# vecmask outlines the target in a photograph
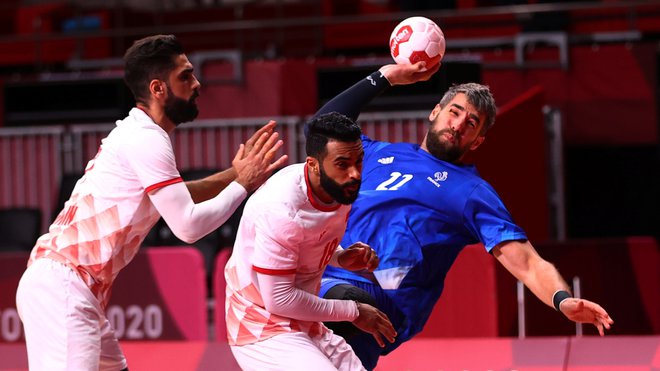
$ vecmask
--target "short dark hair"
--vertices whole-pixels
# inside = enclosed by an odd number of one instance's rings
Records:
[[[183,47],[174,35],[154,35],[135,41],[133,44],[126,52],[124,56],[124,80],[137,102],[146,103],[149,96],[149,83],[154,79],[166,80],[167,76],[175,67],[175,57],[184,53]]]
[[[316,117],[310,121],[307,125],[306,154],[320,160],[327,154],[327,142],[331,139],[347,143],[360,140],[361,130],[359,126],[354,121],[342,114],[335,112],[331,112]]]
[[[494,98],[487,85],[484,85],[476,83],[463,83],[465,84],[452,85],[444,95],[439,103],[440,107],[445,107],[457,94],[461,93],[465,94],[469,103],[474,106],[479,113],[485,115],[484,120],[484,125],[481,132],[483,134],[494,125],[496,116],[496,110],[497,110]]]

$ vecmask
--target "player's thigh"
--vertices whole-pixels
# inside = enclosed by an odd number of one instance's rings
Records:
[[[30,370],[99,370],[102,344],[101,319],[104,317],[98,301],[77,274],[70,268],[49,259],[40,259],[33,263],[26,271],[22,278],[17,291],[17,307],[24,326]],[[112,364],[108,370],[119,370],[125,366],[125,361]]]
[[[241,368],[245,371],[277,370],[286,371],[290,370],[297,371],[308,370],[312,368],[316,371],[333,371],[338,370],[324,350],[320,349],[317,342],[304,333],[297,332],[280,334],[256,343],[239,346],[231,346],[231,350]]]
[[[49,259],[41,259],[34,262],[26,271],[22,277],[17,292],[17,308],[24,326],[29,366],[31,370],[97,369],[100,350],[100,335],[98,324],[94,322],[93,306],[86,303],[86,296],[80,294],[77,284],[85,285],[70,268]],[[75,313],[75,311],[84,308],[88,309],[88,314]]]
[[[85,369],[105,371],[118,371],[126,368],[126,361],[123,353],[115,336],[114,331],[102,308],[100,303],[81,279],[72,287],[77,291],[75,296],[81,299],[70,305],[70,312],[74,320],[69,322],[71,337],[69,341],[69,348],[77,350],[74,354],[70,354],[70,365],[79,365],[80,369]]]

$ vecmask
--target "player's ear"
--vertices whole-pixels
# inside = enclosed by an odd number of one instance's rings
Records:
[[[314,174],[318,174],[319,172],[319,166],[320,166],[319,162],[316,158],[309,156],[307,156],[306,160],[306,164],[309,172]]]
[[[432,122],[436,119],[440,112],[442,108],[439,104],[436,104],[436,105],[429,115],[429,120]]]
[[[484,136],[480,136],[475,139],[475,140],[470,146],[470,150],[474,150],[480,146],[485,140],[486,137]]]
[[[156,79],[152,79],[149,85],[149,88],[151,95],[157,98],[165,97],[164,96],[166,91],[166,87],[164,82],[160,80]]]

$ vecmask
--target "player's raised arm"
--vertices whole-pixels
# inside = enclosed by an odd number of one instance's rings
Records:
[[[379,71],[376,71],[347,89],[332,99],[319,109],[314,117],[331,112],[338,112],[356,121],[363,108],[373,99],[391,86],[396,85],[405,85],[420,81],[426,81],[440,68],[439,64],[428,70],[426,70],[424,61],[411,65],[401,65],[395,64],[383,66]],[[305,135],[307,131],[305,128]]]

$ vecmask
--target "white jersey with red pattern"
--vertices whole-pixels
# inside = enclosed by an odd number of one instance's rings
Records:
[[[307,168],[305,164],[293,164],[275,174],[258,190],[249,199],[244,209],[232,255],[225,268],[226,288],[226,318],[229,345],[245,345],[269,338],[277,334],[302,331],[313,337],[328,330],[319,322],[298,320],[271,313],[266,310],[257,279],[257,272],[272,275],[295,275],[294,287],[317,296],[322,274],[343,236],[350,205],[332,204],[323,204],[313,196],[307,178]]]
[[[28,265],[41,258],[51,258],[70,267],[79,274],[105,308],[109,297],[111,285],[118,272],[130,262],[137,252],[142,241],[159,218],[159,214],[146,193],[164,186],[182,181],[177,169],[170,136],[144,112],[134,107],[125,119],[117,121],[117,125],[102,142],[97,155],[88,164],[83,177],[77,182],[70,198],[46,234],[40,237],[32,251]]]

